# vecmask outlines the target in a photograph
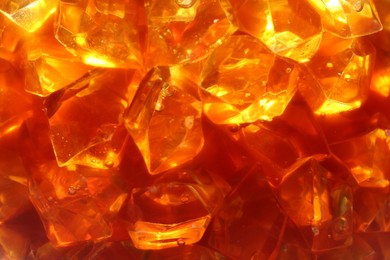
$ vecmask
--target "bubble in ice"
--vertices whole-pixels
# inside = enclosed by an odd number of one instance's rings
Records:
[[[68,188],[68,194],[71,195],[75,195],[77,191],[78,190],[74,187],[72,186]]]
[[[177,240],[177,245],[180,246],[184,246],[185,244],[185,243],[184,239],[180,238]]]
[[[196,0],[176,0],[177,5],[181,8],[189,8],[193,6],[195,4]]]
[[[357,0],[353,5],[354,8],[356,12],[361,12],[363,10],[364,6],[364,2],[360,0]]]

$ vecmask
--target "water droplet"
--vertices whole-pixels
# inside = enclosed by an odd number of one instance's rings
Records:
[[[214,18],[213,23],[215,23],[219,22],[219,19],[215,19]]]
[[[176,0],[176,3],[179,7],[184,8],[189,8],[193,6],[196,2],[196,0]]]
[[[104,165],[108,168],[112,168],[114,166],[114,162],[112,160],[109,160],[105,161]]]
[[[70,186],[68,189],[68,194],[71,195],[75,195],[77,191],[78,190],[74,188],[76,187]]]
[[[364,6],[364,2],[360,0],[357,0],[353,5],[354,8],[356,12],[361,12],[363,10]]]
[[[177,245],[180,246],[184,246],[185,245],[185,241],[181,238],[180,237],[177,241]]]
[[[326,65],[327,68],[333,68],[334,67],[333,64],[334,63],[328,62]]]
[[[286,68],[285,72],[288,74],[291,73],[292,69],[290,68]]]

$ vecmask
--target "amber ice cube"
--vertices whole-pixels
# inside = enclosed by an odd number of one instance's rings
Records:
[[[371,84],[371,89],[376,92],[385,97],[389,97],[390,95],[390,55],[389,57],[390,51],[390,46],[388,51],[388,52],[381,51],[377,48],[377,56],[380,57],[384,57],[382,58],[377,58],[375,64],[374,70],[372,75]],[[387,44],[389,44],[390,45],[390,29],[388,33],[385,37],[389,39]],[[382,41],[384,39],[380,38],[378,40]]]
[[[295,92],[296,88],[296,82],[298,71],[295,64],[280,58],[271,52],[257,39],[251,36],[244,34],[234,34],[223,42],[210,56],[202,73],[201,81],[202,79],[201,88],[203,93],[202,97],[204,113],[215,123],[220,124],[238,124],[254,122],[258,120],[271,120],[276,116],[281,115]]]
[[[271,186],[278,186],[282,180],[283,176],[287,173],[289,168],[300,159],[312,156],[319,158],[325,158],[329,152],[327,142],[317,121],[311,109],[298,93],[294,97],[288,105],[282,115],[274,118],[273,121],[257,122],[243,126],[243,142],[250,152],[263,167],[264,173]]]
[[[64,246],[91,240],[98,241],[110,237],[112,233],[111,219],[117,214],[127,196],[119,183],[116,170],[97,170],[92,168],[71,166],[59,168],[56,161],[51,161],[34,168],[29,182],[30,198],[36,209],[40,215],[46,230],[47,235],[51,242],[58,246]]]
[[[46,35],[31,39],[24,44],[22,49],[23,55],[18,61],[20,67],[24,68],[25,78],[25,82],[24,83],[26,92],[28,92],[40,96],[47,96],[70,85],[81,78],[91,70],[92,68],[80,62],[78,58],[67,52],[65,48],[53,37]]]
[[[25,259],[29,251],[30,244],[29,243],[30,238],[28,232],[24,231],[22,226],[17,225],[13,224],[2,224],[0,227],[0,259]]]
[[[329,34],[324,34],[323,40],[320,48],[316,55],[306,65],[309,72],[300,78],[299,83],[299,89],[309,104],[316,113],[321,114],[333,114],[358,108],[367,99],[375,57],[375,50],[372,45],[367,39],[361,38],[343,40]]]
[[[225,14],[224,9],[229,9],[229,4],[224,1],[216,0],[167,0],[163,1],[155,0],[146,0],[146,7],[148,22],[148,41],[147,54],[149,59],[147,64],[158,65],[170,65],[187,62],[192,62],[204,58],[214,46],[219,44],[221,40],[227,35],[231,34],[235,29],[228,18],[229,14]]]
[[[61,0],[59,6],[59,13],[55,31],[57,39],[74,54],[80,56],[83,62],[90,65],[104,67],[128,67],[137,68],[142,65],[141,46],[143,31],[140,20],[142,16],[143,1],[97,0],[88,1],[90,0],[73,1]]]
[[[329,31],[341,37],[352,38],[376,33],[382,29],[382,25],[372,0],[307,0],[316,9],[321,16],[322,23],[325,30]]]
[[[244,175],[241,181],[226,198],[223,203],[221,209],[216,216],[212,224],[211,233],[208,244],[231,259],[268,259],[277,246],[279,237],[282,233],[285,220],[285,216],[279,207],[272,191],[269,187],[260,167],[255,166],[248,170],[241,172]]]
[[[43,24],[57,9],[58,4],[59,0],[5,0],[0,3],[0,12],[6,15],[13,22],[25,30],[29,32],[33,32],[40,28]]]
[[[284,0],[280,1],[266,0],[253,0],[249,1],[233,0],[223,0],[231,3],[232,7],[230,10],[234,22],[241,31],[251,34],[263,42],[270,50],[279,55],[301,62],[306,62],[314,55],[320,44],[322,30],[320,17],[310,5],[304,0],[297,0],[293,1]]]
[[[63,166],[75,164],[104,169],[113,167],[119,164],[122,147],[126,140],[127,132],[121,124],[122,120],[122,114],[127,104],[127,87],[132,74],[131,72],[121,70],[117,71],[109,71],[98,74],[91,78],[88,84],[73,96],[60,102],[59,107],[49,119],[50,129],[50,137],[57,160],[60,166]]]
[[[331,151],[344,161],[350,168],[353,176],[358,184],[363,187],[381,188],[385,188],[389,186],[390,176],[390,130],[386,129],[379,129],[379,128],[363,135],[354,137],[344,141],[336,143],[330,144]]]
[[[197,169],[177,169],[172,172],[165,173],[161,178],[157,179],[149,186],[133,188],[128,207],[128,215],[130,222],[128,230],[135,247],[141,249],[161,249],[197,243],[202,237],[214,213],[221,203],[224,196],[230,187],[219,179],[215,179],[214,176],[210,175],[201,168]]]
[[[339,172],[331,172],[320,164],[316,159],[308,157],[300,160],[295,163],[284,177],[280,185],[275,192],[279,202],[284,211],[300,229],[304,237],[311,247],[313,251],[321,251],[339,247],[345,247],[352,244],[352,232],[353,228],[352,209],[352,193],[350,185],[340,176],[338,176]]]
[[[0,224],[2,224],[8,220],[23,212],[30,205],[29,201],[27,183],[27,172],[23,165],[21,158],[14,152],[8,149],[0,148],[0,220]],[[0,147],[2,145],[0,142]]]
[[[21,117],[25,117],[28,112],[39,105],[39,101],[31,95],[23,90],[23,83],[22,72],[16,68],[9,62],[0,58],[0,132],[2,131],[1,129],[7,122],[12,124],[11,121],[17,118]]]
[[[175,167],[191,160],[199,152],[203,145],[203,134],[201,122],[201,103],[197,91],[197,85],[187,75],[179,65],[172,67],[157,67],[149,71],[141,82],[137,91],[129,107],[126,111],[124,117],[127,129],[137,145],[143,156],[147,167],[151,174],[157,174]]]
[[[385,189],[381,189],[368,187],[358,187],[354,192],[354,201],[355,226],[355,230],[362,232],[378,234],[378,232],[390,232],[390,217],[389,213],[390,209],[390,195],[389,188]]]

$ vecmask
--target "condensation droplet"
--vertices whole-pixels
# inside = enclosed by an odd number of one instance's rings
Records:
[[[360,0],[357,0],[353,5],[354,8],[356,12],[361,12],[363,10],[364,6],[364,2]]]
[[[288,74],[291,73],[292,69],[290,68],[286,68],[285,72]]]
[[[112,160],[109,160],[105,161],[104,165],[108,168],[112,168],[114,166],[114,162]]]
[[[180,246],[184,246],[185,245],[185,241],[181,238],[180,237],[177,241],[177,245]]]
[[[189,8],[193,6],[196,2],[196,0],[176,0],[176,4],[181,8]]]
[[[71,195],[75,195],[77,191],[77,189],[76,189],[72,186],[68,188],[68,194]]]

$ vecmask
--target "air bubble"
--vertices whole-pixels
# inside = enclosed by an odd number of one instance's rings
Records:
[[[176,0],[176,4],[181,8],[189,8],[193,6],[196,2],[196,0]]]
[[[291,73],[292,69],[290,68],[286,68],[285,72],[288,74]]]
[[[183,202],[184,203],[189,201],[189,195],[187,194],[183,194],[180,199],[182,203]]]
[[[164,85],[162,87],[160,94],[163,97],[169,97],[173,96],[174,92],[174,90],[168,83],[164,83]]]
[[[164,106],[161,102],[157,102],[155,106],[155,111],[156,111],[160,112],[164,110]]]
[[[364,2],[360,0],[356,1],[353,5],[353,6],[356,12],[361,12],[363,10],[364,6]]]
[[[344,78],[348,83],[351,79],[351,75],[349,74],[345,74],[344,77]]]
[[[108,168],[112,168],[114,166],[114,162],[112,160],[109,160],[105,161],[104,165]]]
[[[184,121],[184,124],[186,128],[190,130],[191,129],[193,128],[194,124],[194,116],[187,116]]]
[[[319,235],[319,228],[317,227],[312,227],[312,231],[314,235],[315,236]]]
[[[74,187],[72,186],[68,188],[68,194],[71,195],[75,195],[77,191],[78,190]]]
[[[231,125],[230,127],[229,125],[229,130],[234,133],[238,132],[240,130],[240,126],[238,125]]]
[[[333,226],[335,232],[340,234],[345,233],[348,229],[348,223],[347,219],[343,218],[344,217],[340,217],[335,219]]]
[[[185,245],[185,241],[181,238],[180,237],[177,241],[177,245],[180,246],[184,246]]]

